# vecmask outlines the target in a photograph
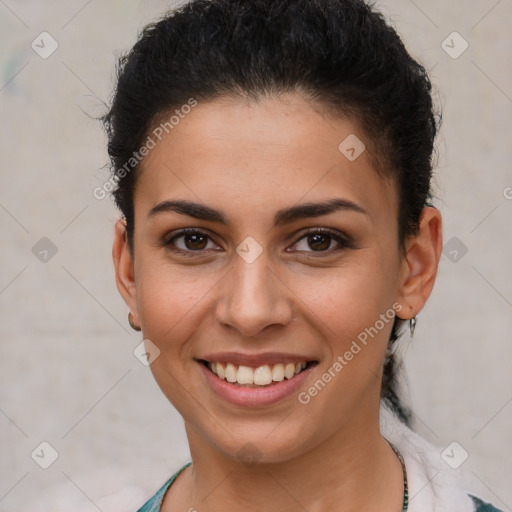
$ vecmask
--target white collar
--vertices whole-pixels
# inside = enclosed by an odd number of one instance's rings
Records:
[[[462,478],[460,472],[453,469],[441,458],[442,449],[431,444],[400,421],[385,405],[381,404],[380,415],[380,426],[382,435],[396,447],[403,456],[407,474],[409,494],[409,512],[474,512],[475,506],[472,500],[462,486]]]

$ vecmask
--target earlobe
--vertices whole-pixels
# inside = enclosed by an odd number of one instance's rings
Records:
[[[132,256],[129,247],[126,230],[126,226],[123,220],[118,220],[115,225],[114,238],[112,250],[112,254],[115,270],[115,277],[118,290],[130,309],[135,321],[139,324],[136,301],[136,288],[134,274],[134,265]]]
[[[442,218],[438,209],[431,207],[426,207],[422,211],[418,233],[406,242],[406,253],[403,261],[399,300],[403,307],[398,316],[403,319],[413,318],[423,307],[431,293],[434,285],[442,249]]]

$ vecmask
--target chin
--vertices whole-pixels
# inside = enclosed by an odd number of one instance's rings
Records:
[[[210,446],[232,459],[240,461],[249,467],[259,464],[274,464],[283,463],[294,459],[308,451],[309,437],[304,435],[304,429],[297,425],[292,430],[285,420],[279,427],[277,422],[267,423],[263,426],[252,423],[240,423],[232,431],[228,425],[226,430],[202,433],[203,438],[208,440]]]

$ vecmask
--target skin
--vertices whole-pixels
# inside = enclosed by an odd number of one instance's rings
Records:
[[[142,333],[162,351],[150,367],[159,386],[184,419],[193,462],[177,479],[165,496],[162,510],[248,510],[320,512],[330,510],[395,512],[402,509],[403,475],[399,461],[379,431],[379,406],[383,361],[393,322],[389,322],[306,406],[299,402],[296,394],[273,405],[252,408],[229,404],[210,389],[195,359],[212,352],[233,351],[246,353],[279,352],[305,355],[318,362],[299,391],[307,390],[349,348],[353,340],[397,302],[402,306],[398,316],[409,320],[421,310],[432,291],[442,247],[441,215],[435,208],[424,208],[418,234],[407,240],[404,254],[399,251],[397,185],[376,174],[368,149],[351,163],[337,148],[350,133],[365,141],[364,132],[347,118],[334,118],[295,93],[256,102],[226,97],[200,104],[145,157],[134,195],[134,259],[130,253],[122,220],[116,223],[113,250],[117,286]],[[342,210],[276,227],[272,221],[277,210],[329,198],[347,198],[367,212]],[[161,201],[175,199],[195,201],[222,211],[228,220],[227,225],[167,212],[148,217],[148,212]],[[181,236],[174,245],[193,254],[190,258],[174,252],[164,242],[181,228],[198,228],[210,237],[196,241]],[[344,247],[333,238],[317,240],[303,235],[305,228],[329,228],[352,238],[352,244]],[[249,235],[257,241],[264,252],[249,265],[235,250]],[[257,464],[248,464],[238,453],[250,443],[260,457]]]

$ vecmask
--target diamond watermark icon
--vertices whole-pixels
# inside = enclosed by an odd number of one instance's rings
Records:
[[[443,246],[443,253],[452,263],[456,263],[462,259],[468,251],[467,247],[459,238],[454,236]]]
[[[249,442],[244,445],[237,453],[237,458],[243,462],[248,465],[253,465],[259,462],[262,456],[260,451],[254,444]]]
[[[133,353],[138,360],[145,366],[150,366],[159,356],[161,352],[159,348],[149,339],[145,339],[134,349]]]
[[[57,247],[50,239],[46,237],[42,237],[32,248],[32,253],[43,263],[47,263],[57,252]]]
[[[455,441],[445,448],[441,454],[441,458],[453,469],[459,468],[468,458],[470,454],[457,442]]]
[[[59,45],[57,41],[47,32],[43,31],[32,41],[31,46],[34,51],[43,59],[49,58],[57,49]]]
[[[457,59],[469,48],[469,44],[458,32],[454,31],[446,37],[441,44],[442,49],[453,59]]]
[[[255,261],[263,251],[263,249],[257,241],[252,237],[247,237],[240,243],[236,249],[236,252],[243,258],[246,263],[251,263]]]
[[[49,468],[57,459],[59,455],[57,451],[53,447],[49,442],[43,441],[35,448],[31,454],[31,458],[43,469]]]
[[[365,145],[355,134],[351,134],[343,140],[338,147],[338,150],[350,161],[355,161],[365,150]]]

